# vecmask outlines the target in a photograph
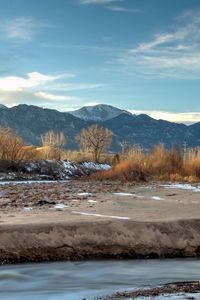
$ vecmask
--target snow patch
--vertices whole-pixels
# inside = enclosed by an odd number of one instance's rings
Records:
[[[90,199],[92,200],[88,200],[88,203],[97,203],[97,201],[95,200]]]
[[[61,209],[61,210],[67,207],[66,205],[62,204],[57,204],[53,206],[55,207],[53,208],[57,209]]]
[[[23,210],[27,212],[32,211],[32,207],[24,207]]]
[[[132,196],[138,198],[143,198],[143,196],[132,193],[118,192],[117,193],[113,193],[113,195],[122,196]]]
[[[99,214],[88,213],[84,212],[72,211],[72,213],[77,214],[88,216],[92,216],[104,218],[120,219],[123,220],[127,220],[131,219],[127,217],[114,216]]]
[[[200,192],[200,186],[193,186],[190,184],[178,184],[180,183],[174,184],[173,183],[171,184],[161,185],[161,187],[164,187],[170,189],[177,189],[190,190],[194,192]]]
[[[81,192],[83,193],[79,193],[76,195],[81,196],[91,196],[93,194],[86,192]]]
[[[118,193],[113,193],[114,195],[125,196],[132,196],[135,194],[122,192],[116,192]]]
[[[60,181],[55,180],[30,180],[28,181],[0,181],[0,185],[12,185],[27,184],[35,184],[33,183],[42,184],[53,184],[57,183],[55,184],[62,182],[62,183],[64,182],[68,182],[65,180],[61,180],[63,181],[59,180]]]
[[[151,199],[161,201],[165,200],[166,199],[156,196],[152,196]]]
[[[82,166],[89,169],[100,170],[108,170],[112,167],[110,165],[106,164],[102,164],[90,162],[85,162],[81,164],[84,165]]]
[[[107,170],[111,168],[108,164],[100,164],[91,162],[87,162],[78,164],[68,160],[62,160],[57,162],[50,160],[36,160],[30,161],[24,160],[22,161],[13,161],[9,163],[8,162],[6,166],[2,166],[2,170],[0,176],[0,181],[4,182],[13,181],[18,181],[22,179],[23,182],[28,181],[35,181],[46,180],[50,181],[55,179],[58,180],[67,180],[73,177],[78,177],[88,175],[97,171],[103,170]],[[8,170],[13,170],[12,172],[8,172]]]
[[[70,176],[74,175],[74,173],[78,170],[78,166],[70,161],[67,160],[67,161],[62,160],[58,163],[60,163],[63,169],[63,173],[61,170],[61,177],[66,178],[68,178],[65,176]]]

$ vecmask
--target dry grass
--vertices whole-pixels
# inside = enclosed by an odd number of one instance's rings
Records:
[[[105,180],[141,181],[145,181],[149,179],[153,180],[172,181],[199,182],[200,178],[200,148],[190,150],[185,153],[179,150],[174,148],[170,150],[165,149],[163,145],[156,145],[150,154],[145,153],[139,148],[134,148],[124,155],[102,153],[100,162],[109,164],[113,166],[110,170],[99,172],[93,175],[94,179]],[[34,146],[26,146],[20,137],[14,133],[8,128],[0,128],[0,160],[19,160],[23,159],[34,160],[42,159],[63,160],[69,160],[73,162],[78,163],[89,161],[93,161],[95,155],[91,152],[83,151],[67,151],[61,148],[57,153],[57,148],[48,146],[38,148]]]
[[[133,181],[160,180],[158,181],[172,181],[198,182],[200,179],[200,151],[189,151],[183,155],[184,154],[176,149],[167,150],[161,145],[157,145],[150,154],[144,153],[140,148],[134,148],[124,155],[102,154],[101,163],[106,163],[114,166],[109,171],[102,171],[92,175],[93,178],[100,180],[110,180]],[[93,156],[91,152],[75,151],[62,151],[61,159],[79,163],[87,161],[93,161]],[[23,157],[27,159],[45,159],[45,147],[37,148],[29,146],[30,147],[23,147],[24,153]]]
[[[132,149],[126,156],[121,158],[123,160],[111,169],[107,171],[103,171],[93,175],[94,178],[101,180],[111,180],[134,181],[149,180],[170,181],[174,181],[197,182],[200,180],[200,154],[196,155],[185,155],[176,149],[167,150],[161,145],[159,145],[154,147],[154,148],[150,154],[146,154],[139,149]]]
[[[73,151],[67,150],[69,151],[63,151],[61,158],[64,160],[69,160],[76,163],[80,163],[84,162],[93,161],[93,154],[89,152],[83,151]],[[113,160],[113,154],[105,153],[101,154],[100,163],[106,163],[111,165]]]
[[[122,162],[114,166],[109,170],[105,171],[101,171],[93,174],[92,173],[91,178],[99,180],[111,180],[130,181],[146,181],[147,178],[146,177],[145,173],[141,170],[137,164],[131,163],[130,165],[130,161],[122,161]]]

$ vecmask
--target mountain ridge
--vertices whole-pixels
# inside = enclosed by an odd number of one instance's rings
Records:
[[[0,127],[9,127],[21,136],[27,144],[41,145],[41,135],[45,134],[48,130],[53,130],[57,132],[61,131],[65,134],[67,142],[66,147],[71,150],[78,149],[78,145],[75,137],[79,134],[82,129],[92,125],[93,124],[98,124],[112,131],[113,133],[113,142],[110,148],[110,151],[117,152],[121,151],[121,145],[124,140],[128,141],[131,146],[137,144],[146,150],[150,150],[156,144],[162,143],[168,148],[174,145],[182,145],[185,141],[189,147],[195,147],[200,146],[200,122],[190,125],[180,124],[162,120],[156,120],[145,114],[135,115],[117,108],[117,112],[121,111],[121,113],[103,121],[87,121],[77,117],[68,112],[60,112],[56,110],[44,108],[32,105],[20,104],[20,105],[5,109],[0,109]],[[107,107],[104,104],[104,109]]]

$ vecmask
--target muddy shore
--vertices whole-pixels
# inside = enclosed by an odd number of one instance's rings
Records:
[[[15,185],[9,183],[4,186],[0,186],[0,204],[1,208],[0,219],[0,263],[36,262],[43,261],[112,258],[149,258],[172,257],[191,257],[200,256],[200,194],[198,190],[184,189],[177,187],[169,188],[156,184],[140,186],[123,185],[107,183],[70,181],[68,182],[42,183],[22,183]],[[62,205],[57,208],[56,204]]]

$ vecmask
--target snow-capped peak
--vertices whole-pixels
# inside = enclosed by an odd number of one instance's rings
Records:
[[[86,106],[74,111],[68,112],[71,114],[76,117],[77,117],[86,121],[99,121],[99,122],[108,120],[118,116],[119,115],[123,113],[131,114],[127,111],[117,108],[110,105],[100,104],[99,105],[91,106]]]

